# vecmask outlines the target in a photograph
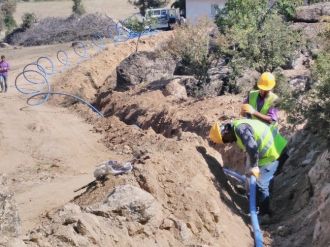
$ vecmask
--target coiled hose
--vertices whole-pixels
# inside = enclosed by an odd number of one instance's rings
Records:
[[[257,215],[256,204],[256,179],[253,175],[250,177],[250,181],[249,186],[250,186],[249,203],[250,215],[254,236],[255,242],[255,246],[258,247],[262,247],[263,245],[263,238],[262,233],[260,229],[259,223]],[[246,180],[246,176],[238,174],[238,173],[229,169],[225,168],[224,169],[225,174],[234,178],[243,184],[244,184]]]
[[[56,69],[55,65],[51,58],[44,56],[39,57],[36,61],[26,65],[21,73],[18,74],[15,79],[15,87],[21,94],[28,95],[27,104],[31,106],[36,106],[44,104],[50,97],[52,95],[68,96],[73,98],[86,105],[99,115],[99,116],[104,117],[104,115],[90,103],[78,96],[64,92],[52,92],[49,80],[50,77],[58,72],[64,72],[71,65],[78,64],[92,57],[89,53],[88,55],[86,42],[76,42],[73,48],[74,54],[78,56],[78,60],[75,64],[69,61],[69,57],[67,52],[63,50],[59,50],[56,55],[56,57],[61,67]],[[107,29],[107,35],[109,39],[115,43],[127,41],[129,39],[133,39],[141,35],[151,35],[156,33],[151,30],[146,30],[141,33],[133,32],[118,23],[115,25],[109,25]],[[100,32],[91,35],[91,44],[97,49],[97,53],[100,52],[106,48],[105,41],[104,42],[105,36]],[[47,67],[43,66],[42,63],[47,63]],[[25,80],[25,84],[21,82]]]

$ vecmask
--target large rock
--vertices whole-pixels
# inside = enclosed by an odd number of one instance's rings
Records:
[[[117,68],[117,89],[126,89],[132,86],[142,83],[149,83],[158,80],[170,77],[173,75],[175,69],[176,63],[174,59],[170,56],[165,55],[161,55],[155,52],[148,52],[144,51],[142,52],[134,53],[120,63],[120,64]]]
[[[294,20],[298,22],[317,22],[321,21],[323,16],[330,16],[330,2],[326,2],[324,3],[320,3],[307,6],[304,6],[297,8],[296,13]]]
[[[187,92],[188,96],[199,98],[199,97],[210,96],[217,96],[221,93],[223,85],[223,81],[219,79],[210,80],[210,79],[203,83],[199,81],[195,78],[191,76],[187,76],[181,80],[181,85],[185,85]]]
[[[91,212],[97,215],[101,215],[104,217],[118,217],[116,216],[124,217],[126,221],[131,222],[135,222],[139,223],[143,225],[149,225],[158,226],[161,224],[162,216],[162,211],[160,205],[151,194],[137,187],[130,185],[123,185],[115,188],[112,193],[110,193],[108,197],[103,204],[97,206],[92,208]]]
[[[251,69],[248,69],[243,72],[241,77],[237,79],[236,83],[238,87],[238,90],[241,92],[247,93],[249,91],[255,86],[261,74],[256,71]]]
[[[180,83],[181,79],[179,78],[175,78],[166,85],[164,91],[163,89],[163,94],[166,96],[172,96],[173,98],[181,100],[182,99],[187,99],[187,92],[185,86]]]

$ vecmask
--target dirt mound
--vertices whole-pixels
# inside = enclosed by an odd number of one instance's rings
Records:
[[[329,186],[330,178],[329,176],[330,172],[329,151],[326,143],[315,137],[308,132],[304,131],[295,135],[291,140],[289,153],[290,157],[286,163],[282,172],[275,180],[274,187],[273,208],[276,213],[275,223],[269,227],[272,233],[274,240],[274,246],[292,246],[296,247],[301,246],[312,246],[317,247],[328,246],[330,241],[329,235],[330,221],[329,207],[330,203],[329,197],[330,193]]]
[[[108,44],[106,49],[102,52],[95,55],[89,59],[66,71],[64,73],[58,74],[53,78],[52,83],[54,86],[54,91],[63,91],[77,95],[78,95],[90,101],[95,100],[96,94],[102,92],[107,92],[117,86],[117,77],[116,68],[121,62],[135,51],[136,42],[135,40],[131,40],[124,43]],[[160,45],[160,39],[165,40],[172,35],[170,32],[164,32],[160,36],[142,37],[139,46],[139,51],[149,51]],[[55,100],[57,104],[60,101]]]
[[[43,19],[27,30],[20,28],[14,31],[5,38],[5,42],[6,42],[12,45],[33,46],[67,42],[79,40],[83,40],[101,37],[109,37],[109,33],[115,33],[115,23],[112,19],[105,15],[97,14],[88,14],[81,17],[76,16],[72,16],[68,18],[50,17]]]
[[[108,129],[105,141],[111,149],[119,153],[128,153],[137,159],[132,173],[115,177],[111,176],[102,184],[96,187],[91,187],[72,202],[82,207],[81,211],[73,214],[64,209],[48,214],[49,219],[43,223],[44,227],[38,231],[40,236],[33,235],[33,239],[46,241],[54,245],[56,243],[66,247],[73,243],[80,246],[85,240],[86,246],[93,244],[97,246],[117,245],[126,246],[188,246],[217,246],[220,242],[222,246],[253,246],[253,241],[250,230],[241,217],[246,213],[246,199],[235,194],[226,179],[220,165],[214,157],[221,158],[214,150],[208,150],[208,154],[202,147],[208,145],[202,138],[192,133],[184,133],[180,139],[166,138],[162,135],[157,134],[151,129],[144,130],[132,125],[126,125],[115,117],[100,120],[98,129]],[[121,186],[128,186],[127,184],[144,190],[147,196],[143,203],[157,203],[149,209],[136,202],[129,205],[141,205],[133,210],[127,211],[127,200],[133,200],[133,196],[122,201],[110,204],[118,209],[111,210],[103,203],[106,198],[120,198],[120,196],[115,196]],[[110,233],[104,229],[111,229]],[[103,238],[99,238],[101,231]]]

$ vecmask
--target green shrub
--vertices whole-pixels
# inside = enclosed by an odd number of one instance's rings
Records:
[[[13,17],[13,13],[15,12],[16,8],[16,0],[4,0],[0,1],[0,31],[6,28],[7,32],[9,32],[15,28],[17,26],[15,21]]]
[[[229,79],[231,84],[235,85],[237,79],[246,68],[254,69],[261,73],[267,71],[273,71],[277,68],[285,65],[293,59],[302,42],[301,34],[290,29],[288,25],[284,20],[282,15],[278,14],[278,5],[273,9],[269,9],[268,5],[268,1],[260,0],[228,0],[224,8],[217,19],[216,22],[222,35],[222,39],[219,43],[219,50],[222,55],[227,56],[229,61],[228,65],[232,68],[232,72]]]
[[[123,23],[125,27],[129,29],[133,32],[138,34],[138,37],[136,41],[136,48],[135,52],[137,52],[140,39],[143,32],[155,22],[155,20],[153,19],[144,19],[133,16],[133,17],[126,19],[127,20]]]
[[[318,56],[312,69],[312,85],[311,89],[304,93],[297,93],[294,91],[289,92],[283,97],[282,95],[282,105],[288,113],[288,118],[289,122],[295,124],[295,125],[305,123],[307,127],[315,133],[319,134],[330,142],[330,66],[330,51],[325,51]]]
[[[276,3],[276,10],[277,10],[279,14],[283,15],[287,20],[292,20],[295,15],[296,11],[295,12],[296,7],[300,6],[304,4],[304,0],[278,0]]]
[[[4,19],[4,23],[7,30],[7,32],[9,32],[16,28],[17,26],[16,22],[13,16],[14,15],[9,14],[5,16]]]
[[[82,3],[82,0],[73,0],[74,6],[73,4],[72,10],[74,14],[79,15],[79,16],[84,14],[86,12]]]
[[[24,13],[23,18],[22,16],[22,21],[21,28],[26,29],[30,28],[33,24],[37,22],[37,19],[34,13]]]
[[[215,54],[209,54],[209,46],[210,38],[208,30],[212,28],[213,24],[209,20],[205,19],[201,19],[195,25],[189,24],[182,26],[177,27],[174,32],[173,38],[168,42],[167,46],[167,50],[189,70],[198,80],[201,83],[205,82],[207,77],[207,72],[213,59]]]

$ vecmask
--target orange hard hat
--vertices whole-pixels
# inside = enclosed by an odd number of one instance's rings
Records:
[[[257,85],[259,89],[266,91],[270,91],[271,90],[275,87],[276,83],[275,78],[273,74],[269,72],[264,72],[260,77]]]

